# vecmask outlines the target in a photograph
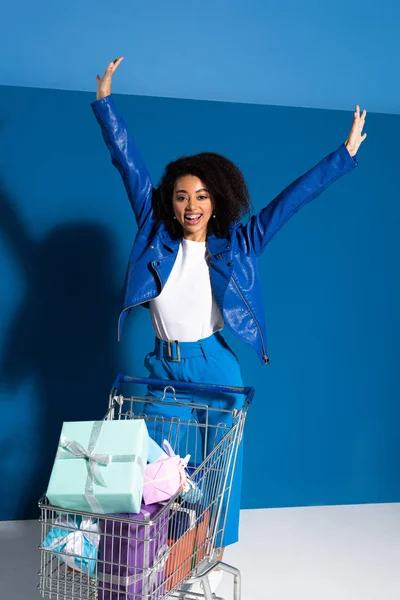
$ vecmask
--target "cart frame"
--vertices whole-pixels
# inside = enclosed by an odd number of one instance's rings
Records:
[[[255,391],[253,387],[238,387],[168,381],[134,377],[119,374],[110,391],[108,410],[104,418],[110,420],[145,419],[152,438],[167,439],[178,455],[192,454],[189,482],[192,489],[184,495],[182,489],[147,520],[77,511],[52,506],[44,495],[39,502],[42,528],[41,563],[38,588],[43,597],[55,600],[159,600],[193,598],[209,600],[224,600],[211,593],[208,574],[217,567],[233,576],[233,600],[241,600],[241,578],[239,570],[219,560],[219,548],[222,544],[238,450],[241,443],[246,416]],[[177,399],[176,392],[216,395],[243,396],[243,404],[240,409],[235,408],[217,409],[205,403],[183,402]],[[83,523],[98,523],[97,538],[104,553],[88,560],[82,548],[89,537],[81,528]],[[145,411],[135,411],[139,404],[156,406],[160,404],[176,407],[178,413],[184,411],[185,419],[148,416]],[[120,395],[121,384],[136,384],[156,387],[163,390],[162,397],[156,398],[137,394],[129,396]],[[146,565],[132,565],[125,552],[129,553],[134,545],[136,555],[157,555]],[[54,538],[63,526],[66,534],[64,539],[73,544],[79,539],[78,552],[65,545],[54,547]],[[189,583],[200,581],[203,589],[203,595],[189,591]],[[179,519],[189,515],[192,520],[186,531],[180,530]],[[187,417],[189,409],[202,417],[196,419]],[[112,558],[105,553],[112,547]],[[50,538],[53,542],[51,547],[45,544]]]

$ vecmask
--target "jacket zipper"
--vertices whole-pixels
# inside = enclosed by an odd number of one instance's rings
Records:
[[[154,271],[156,272],[158,279],[160,283],[160,294],[163,288],[163,285],[161,279],[157,270],[154,266],[154,262],[156,261],[152,261],[152,264],[151,262]]]
[[[130,305],[122,310],[119,316],[118,323],[118,340],[119,342],[121,338],[120,333],[120,324],[121,318],[124,313],[124,312],[147,302],[155,297],[155,296],[152,298],[150,298],[142,302],[140,302]],[[151,262],[153,269],[156,273],[162,290],[162,282],[157,270],[154,267],[153,262],[152,263]]]
[[[270,360],[266,352],[266,350],[263,337],[261,328],[252,310],[248,304],[237,284],[234,278],[232,276],[232,280],[239,294],[251,315],[259,331],[261,339],[263,352],[263,358],[266,364],[270,364]]]

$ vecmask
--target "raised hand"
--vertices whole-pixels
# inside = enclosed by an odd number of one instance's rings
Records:
[[[366,115],[366,110],[364,110],[360,116],[360,109],[359,105],[356,105],[356,109],[354,113],[354,117],[352,127],[348,137],[345,144],[349,152],[352,157],[356,154],[362,142],[366,139],[367,135],[366,133],[362,134],[363,128],[365,123]]]
[[[97,86],[97,93],[96,98],[98,100],[107,96],[111,94],[112,77],[122,61],[124,57],[122,56],[109,63],[104,74],[102,78],[97,74],[96,76]]]

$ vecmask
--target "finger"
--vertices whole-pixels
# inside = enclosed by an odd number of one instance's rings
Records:
[[[114,65],[114,64],[115,63],[111,62],[108,64],[103,76],[103,80],[111,79],[113,71]]]
[[[122,56],[118,58],[116,58],[113,62],[113,72],[115,72],[116,71],[123,60],[125,58]]]
[[[360,107],[357,103],[356,108],[356,114],[358,118],[360,115]]]
[[[367,133],[364,133],[362,137],[361,138],[361,142],[362,142],[366,139],[367,135]]]

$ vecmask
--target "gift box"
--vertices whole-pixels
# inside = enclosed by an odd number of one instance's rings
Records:
[[[176,503],[172,504],[168,530],[168,543],[170,550],[166,566],[166,576],[165,589],[170,590],[174,588],[186,578],[197,565],[206,555],[207,536],[210,517],[209,511],[204,509],[200,504],[187,504],[186,501],[183,505]]]
[[[157,503],[150,506],[142,505],[140,514],[113,515],[142,521],[142,523],[133,522],[129,523],[104,519],[102,529],[99,551],[99,579],[98,600],[141,600],[145,598],[151,598],[155,600],[163,597],[164,593],[165,568],[169,550],[167,543],[168,521],[168,510],[164,510],[157,520],[153,521],[163,507]]]
[[[175,496],[180,489],[184,486],[186,478],[185,468],[190,457],[189,455],[184,459],[174,455],[174,456],[161,459],[147,465],[145,473],[145,479],[143,491],[143,500],[146,505],[163,502],[168,500]]]
[[[140,511],[143,489],[145,468],[148,451],[148,434],[145,420],[111,420],[84,422],[68,422],[63,424],[58,448],[47,492],[47,497],[52,505],[74,510],[101,514],[114,513],[136,513]]]
[[[161,459],[166,458],[168,457],[167,453],[158,445],[156,441],[151,438],[151,436],[149,436],[148,457],[148,462],[151,463]]]
[[[207,539],[210,521],[210,511],[205,509],[198,518],[197,525],[197,532],[194,550],[193,555],[192,568],[194,568],[206,557],[207,551],[208,539]]]
[[[186,467],[184,470],[184,475],[182,483],[182,491],[181,495],[182,499],[192,503],[199,502],[202,497],[202,492],[200,488],[195,484],[191,477],[191,471],[188,466],[188,463],[190,459],[190,455],[188,455],[185,460],[186,462]],[[172,457],[176,456],[170,443],[165,439],[162,446],[166,456]]]
[[[67,564],[69,569],[85,573],[87,575],[92,577],[96,575],[97,555],[100,537],[99,532],[99,525],[98,521],[86,517],[67,515],[63,515],[57,518],[47,535],[41,546],[44,549],[52,550],[60,560]]]
[[[170,507],[174,514],[171,514],[168,532],[168,543],[170,551],[166,566],[166,579],[165,588],[169,591],[176,587],[184,578],[188,576],[192,568],[193,554],[195,548],[196,538],[196,511],[192,509],[188,509],[182,508],[179,504],[175,503]]]

